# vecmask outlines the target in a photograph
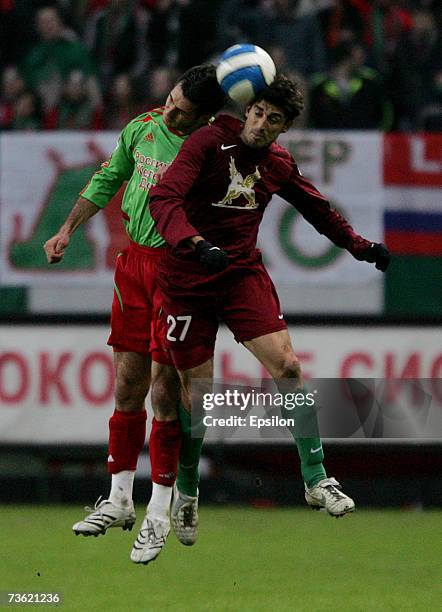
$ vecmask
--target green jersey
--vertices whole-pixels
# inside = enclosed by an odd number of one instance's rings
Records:
[[[163,119],[163,110],[158,108],[138,116],[127,125],[121,133],[117,145],[109,161],[102,164],[101,169],[95,173],[80,195],[103,209],[119,189],[124,181],[128,181],[122,201],[123,222],[130,239],[139,244],[155,248],[163,246],[165,242],[155,229],[155,224],[149,212],[149,190],[156,182],[156,174],[159,169],[168,166],[175,158],[186,137],[179,134],[166,126]]]

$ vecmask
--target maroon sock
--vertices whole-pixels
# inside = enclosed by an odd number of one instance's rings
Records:
[[[167,421],[157,421],[154,416],[152,423],[152,427],[149,442],[149,452],[152,470],[152,481],[158,484],[166,486],[173,486],[177,473],[179,456],[181,444],[181,429],[179,420]]]
[[[115,409],[113,416],[109,419],[109,445],[108,472],[114,474],[126,470],[136,471],[138,457],[144,445],[146,436],[146,423],[147,415],[145,410],[133,412],[125,412]]]

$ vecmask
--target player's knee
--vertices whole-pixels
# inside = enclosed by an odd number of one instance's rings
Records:
[[[173,420],[177,418],[177,409],[181,394],[181,389],[179,380],[177,376],[173,377],[159,376],[152,383],[151,395],[152,407],[155,416],[157,420]]]
[[[139,377],[123,372],[117,374],[115,390],[115,395],[117,403],[125,409],[140,409],[143,405],[149,389],[149,379]]]
[[[277,378],[290,379],[294,379],[298,385],[302,385],[302,377],[301,368],[299,360],[296,355],[292,352],[285,354],[281,359],[279,365]]]

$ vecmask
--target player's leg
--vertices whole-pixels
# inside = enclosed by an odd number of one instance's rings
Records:
[[[169,352],[179,373],[182,386],[182,400],[179,404],[179,416],[182,438],[177,480],[171,508],[171,522],[178,539],[183,543],[189,545],[195,542],[197,535],[198,517],[197,513],[199,474],[199,464],[204,432],[200,426],[194,427],[191,422],[191,383],[197,378],[212,379],[213,371],[213,354],[218,325],[215,300],[217,296],[217,287],[211,292],[210,287],[206,287],[206,293],[202,296],[199,290],[192,294],[192,284],[190,284],[185,298],[179,291],[176,296],[168,285],[162,292],[162,320],[167,323],[164,335],[166,348]]]
[[[137,460],[145,441],[146,425],[145,398],[149,389],[151,360],[149,355],[151,306],[146,296],[145,277],[149,270],[148,259],[144,253],[131,246],[118,255],[116,262],[114,299],[112,304],[111,333],[107,343],[113,347],[116,379],[115,386],[115,410],[109,421],[109,437],[108,470],[112,477],[111,490],[109,498],[97,503],[94,511],[83,520],[73,526],[74,533],[86,535],[97,535],[105,532],[110,527],[131,528],[135,520],[132,499],[132,490]]]
[[[200,475],[199,470],[199,464],[204,438],[205,428],[200,420],[200,416],[197,410],[192,420],[192,403],[202,404],[197,395],[201,395],[211,391],[213,375],[213,356],[201,364],[179,372],[182,385],[182,400],[179,409],[182,433],[182,443],[179,462],[177,483],[175,487],[171,509],[171,520],[174,531],[180,542],[186,545],[192,545],[196,542],[198,534],[198,503]],[[214,352],[202,347],[195,352],[201,354],[200,358]],[[192,381],[198,380],[198,387],[192,387]]]
[[[282,381],[280,388],[282,392],[294,392],[303,390],[303,383],[300,364],[298,359],[293,350],[290,337],[287,330],[282,330],[243,342],[245,346],[249,349],[269,372],[276,382]],[[310,488],[326,477],[325,470],[323,466],[323,454],[321,442],[318,434],[315,414],[310,409],[311,417],[310,428],[315,435],[307,438],[300,437],[296,431],[292,431],[296,442],[300,458],[302,475],[306,485]]]
[[[145,399],[149,390],[150,382],[151,360],[150,355],[132,352],[114,352],[114,359],[116,374],[115,399],[115,411],[109,422],[109,447],[108,470],[112,475],[112,484],[109,498],[114,504],[125,505],[128,499],[132,501],[133,482],[138,458],[145,444],[146,430],[146,420]]]
[[[181,430],[177,414],[177,409],[181,393],[181,387],[178,374],[173,366],[163,363],[154,362],[152,364],[152,377],[151,400],[154,414],[149,442],[149,453],[152,470],[152,494],[139,532],[132,549],[130,557],[133,562],[147,564],[158,556],[164,546],[170,530],[170,508],[173,486],[176,478],[178,459],[181,442]]]
[[[282,316],[278,297],[274,285],[261,262],[249,267],[246,275],[240,268],[236,281],[231,283],[227,303],[222,315],[226,323],[233,332],[237,341],[242,343],[256,356],[277,382],[282,380],[286,389],[288,379],[294,390],[301,389],[303,385],[300,364],[293,350],[287,328]],[[309,437],[298,436],[295,430],[291,432],[295,439],[300,457],[302,474],[307,487],[306,498],[310,505],[324,505],[321,500],[327,496],[327,510],[334,512],[334,497],[339,495],[334,480],[327,479],[323,464],[323,453],[314,411],[302,415],[297,411],[303,422],[307,421],[313,434]],[[339,509],[354,506],[353,502],[345,496],[348,502],[339,505]],[[322,483],[327,483],[325,492],[317,487]],[[316,500],[313,504],[313,495]]]
[[[355,506],[353,500],[342,492],[340,485],[334,478],[327,478],[323,463],[324,456],[314,408],[304,406],[296,409],[295,418],[295,428],[290,430],[295,440],[300,458],[302,475],[305,483],[306,491],[305,495],[307,503],[316,510],[324,506],[330,514],[337,517],[353,511]],[[277,384],[281,382],[280,388],[282,392],[288,392],[287,381],[293,392],[303,390],[303,385],[300,364],[298,359],[292,348],[290,337],[287,330],[282,330],[245,341],[244,345],[251,351],[269,372]]]
[[[173,364],[172,357],[166,346],[166,321],[162,315],[163,299],[155,282],[152,300],[154,308],[151,324],[151,341],[150,346],[152,357],[152,380],[151,401],[154,414],[149,442],[149,451],[152,470],[152,495],[148,505],[148,514],[164,521],[169,520],[169,513],[172,490],[176,477],[178,466],[178,459],[181,443],[181,429],[178,416],[178,407],[181,396],[181,386],[179,376]]]
[[[84,520],[74,524],[73,529],[76,534],[89,535],[104,534],[109,527],[120,527],[131,530],[135,520],[135,515],[132,497],[133,484],[138,457],[145,443],[146,423],[145,398],[149,389],[151,360],[148,354],[122,351],[113,353],[116,376],[115,389],[115,410],[109,421],[109,434],[108,471],[111,475],[111,489],[108,498],[98,503],[93,511]]]
[[[182,395],[182,401],[179,408],[183,434],[183,440],[178,469],[177,486],[180,492],[192,497],[197,495],[199,480],[199,463],[205,430],[200,423],[192,422],[191,418],[192,408],[192,402],[201,402],[196,396],[192,396],[192,381],[198,379],[200,382],[198,391],[193,392],[201,395],[205,392],[201,385],[201,381],[205,381],[205,384],[210,386],[209,392],[211,389],[211,382],[213,378],[213,357],[203,363],[195,367],[180,372],[180,376],[183,388]]]
[[[154,361],[152,365],[152,377],[151,400],[154,415],[149,442],[149,452],[152,469],[152,496],[148,506],[151,515],[164,520],[168,519],[172,490],[177,474],[178,460],[181,444],[181,429],[178,414],[178,408],[181,397],[181,386],[179,376],[174,366],[160,363]]]
[[[181,395],[181,385],[179,376],[172,364],[172,354],[168,349],[178,342],[190,341],[192,345],[200,341],[196,336],[200,328],[191,323],[194,314],[193,307],[166,300],[157,289],[153,293],[154,313],[151,329],[151,348],[153,359],[152,404],[154,416],[149,444],[149,448],[152,468],[152,496],[147,507],[146,514],[131,553],[131,561],[147,564],[158,556],[164,546],[170,527],[169,511],[173,485],[179,469],[177,465],[180,448],[186,457],[190,443],[186,425],[187,419],[184,419],[184,434],[180,422],[183,415],[178,419],[178,407]],[[186,497],[181,514],[185,513],[186,525],[190,521],[194,527],[196,535],[197,519],[197,495],[191,499]],[[181,347],[179,363],[193,364],[195,349],[188,350],[187,343]],[[176,494],[174,499],[183,502],[182,496]],[[180,406],[179,413],[183,412],[184,407]],[[175,520],[171,522],[176,525],[176,511]]]

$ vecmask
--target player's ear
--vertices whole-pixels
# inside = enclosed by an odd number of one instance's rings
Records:
[[[248,104],[250,105],[246,106],[244,113],[245,115],[246,120],[247,118],[249,113],[251,108],[252,108],[252,104]]]
[[[291,128],[293,124],[293,120],[292,120],[285,122],[283,129],[282,128],[281,133],[285,133],[286,132]]]

